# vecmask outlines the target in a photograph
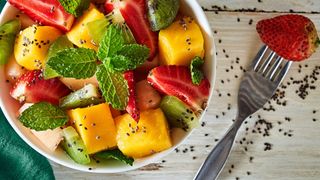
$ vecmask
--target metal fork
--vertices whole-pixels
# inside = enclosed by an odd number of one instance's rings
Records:
[[[205,161],[201,166],[194,179],[195,180],[212,180],[217,178],[225,163],[229,155],[238,130],[245,119],[258,110],[271,98],[280,84],[291,66],[292,62],[284,59],[271,50],[267,46],[263,46],[257,54],[248,70],[244,75],[243,79],[240,85],[238,96],[238,113],[233,124],[224,136],[210,153]]]

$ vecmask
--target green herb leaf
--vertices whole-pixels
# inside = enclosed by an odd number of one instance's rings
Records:
[[[106,59],[106,66],[112,70],[123,72],[124,71],[131,70],[135,69],[143,64],[147,59],[149,55],[149,50],[146,46],[142,46],[137,44],[128,44],[130,45],[125,45],[116,53],[118,54],[112,57]]]
[[[45,102],[41,102],[33,105],[24,111],[22,113],[19,117],[19,119],[23,124],[25,126],[29,128],[33,129],[37,131],[42,131],[50,129],[54,129],[61,126],[65,125],[68,121],[68,118],[65,112],[61,109],[49,103]]]
[[[77,17],[81,16],[83,13],[83,11],[88,9],[90,4],[90,0],[59,0],[60,3],[67,12]]]
[[[50,47],[48,51],[47,59],[49,59],[54,56],[55,56],[58,51],[65,49],[74,47],[73,46],[73,45],[68,39],[65,35],[64,36],[60,36]],[[58,77],[60,76],[57,72],[53,70],[50,66],[46,64],[44,70],[43,74],[45,79],[48,79]]]
[[[112,105],[113,108],[120,110],[124,110],[126,107],[128,102],[128,98],[129,94],[127,81],[124,78],[122,73],[118,72],[112,72],[106,68],[103,64],[102,64],[98,66],[98,71],[97,69],[96,75],[99,85],[100,88],[105,99],[108,103]]]
[[[83,48],[70,48],[59,51],[55,56],[54,56],[49,59],[47,63],[47,65],[48,65],[59,74],[64,77],[69,77],[79,79],[89,78],[93,76],[95,74],[97,66],[96,61],[96,54],[94,50]]]
[[[117,160],[118,160],[127,164],[131,166],[133,165],[134,159],[130,157],[125,156],[119,149],[114,149],[116,150],[109,150],[97,153],[95,156],[102,159],[112,159],[110,158]]]
[[[114,25],[110,25],[107,30],[99,46],[98,53],[98,58],[101,60],[103,60],[116,54],[119,49],[125,44],[125,39],[123,35],[122,37],[122,31],[120,27],[121,26]]]
[[[204,63],[204,60],[201,58],[197,56],[196,57],[192,59],[190,66],[191,77],[192,79],[193,84],[199,85],[202,80],[204,77],[202,70],[201,72],[201,67]]]

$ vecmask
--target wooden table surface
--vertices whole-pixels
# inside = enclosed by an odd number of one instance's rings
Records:
[[[236,102],[238,87],[244,68],[248,66],[261,44],[255,29],[256,22],[261,19],[285,13],[298,12],[312,19],[319,30],[320,28],[320,0],[221,0],[199,0],[209,20],[214,33],[218,56],[217,79],[213,98],[202,126],[196,129],[190,138],[178,149],[160,161],[137,170],[118,174],[93,174],[76,171],[53,163],[54,172],[57,179],[154,179],[192,179],[199,167],[213,147],[231,125],[236,113]],[[266,179],[288,179],[292,180],[309,179],[320,179],[320,90],[320,50],[307,61],[294,64],[274,99],[245,122],[240,130],[230,157],[219,179],[225,180],[234,179],[250,179],[255,180]]]

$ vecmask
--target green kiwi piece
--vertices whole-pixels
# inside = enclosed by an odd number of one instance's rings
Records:
[[[120,23],[120,24],[124,23],[124,20],[119,10],[115,9],[104,17],[104,18],[93,21],[90,22],[86,24],[90,36],[94,42],[94,43],[98,45],[104,36],[105,33],[109,25],[113,24],[117,24]]]
[[[76,162],[80,164],[89,164],[90,162],[90,158],[86,148],[83,141],[79,135],[76,131],[72,126],[68,126],[70,127],[65,128],[62,130],[62,134],[64,139],[62,140],[61,144],[63,148],[72,159]]]
[[[5,24],[4,24],[0,26],[0,65],[3,65],[7,63],[8,61],[8,60],[13,52],[14,45],[16,34],[20,31],[21,25],[21,24],[20,20],[17,19],[6,22]]]
[[[80,89],[60,99],[60,101],[59,106],[64,109],[71,109],[85,107],[92,105],[99,104],[103,102],[105,102],[104,101],[99,92],[97,87],[91,84],[87,84],[87,85]]]
[[[147,6],[147,13],[148,17],[151,27],[152,31],[158,31],[167,27],[173,22],[178,12],[180,5],[180,4],[179,0],[146,0]]]
[[[197,117],[193,111],[183,102],[176,97],[174,96],[166,96],[162,98],[160,105],[160,107],[164,113],[171,127],[174,127],[181,128],[186,131],[189,131],[198,126],[199,122],[198,118]]]
[[[69,48],[72,48],[73,46],[72,42],[69,41],[67,37],[68,36],[62,35],[64,36],[61,36],[53,42],[48,51],[47,60],[48,60],[55,55],[58,51]],[[48,65],[46,63],[43,74],[45,79],[49,79],[57,77],[61,76],[60,75]]]

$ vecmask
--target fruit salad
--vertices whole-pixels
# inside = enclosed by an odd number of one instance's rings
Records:
[[[5,68],[6,80],[11,88],[10,96],[22,104],[18,114],[18,120],[36,136],[52,152],[61,147],[71,159],[80,164],[87,164],[96,159],[115,159],[130,165],[134,164],[134,159],[145,157],[172,147],[172,128],[179,128],[187,133],[199,124],[199,117],[206,107],[209,94],[210,84],[202,70],[205,59],[204,39],[199,24],[191,17],[185,16],[180,10],[179,0],[108,0],[104,3],[87,0],[8,0],[10,4],[20,10],[16,17],[0,26],[0,62]]]

